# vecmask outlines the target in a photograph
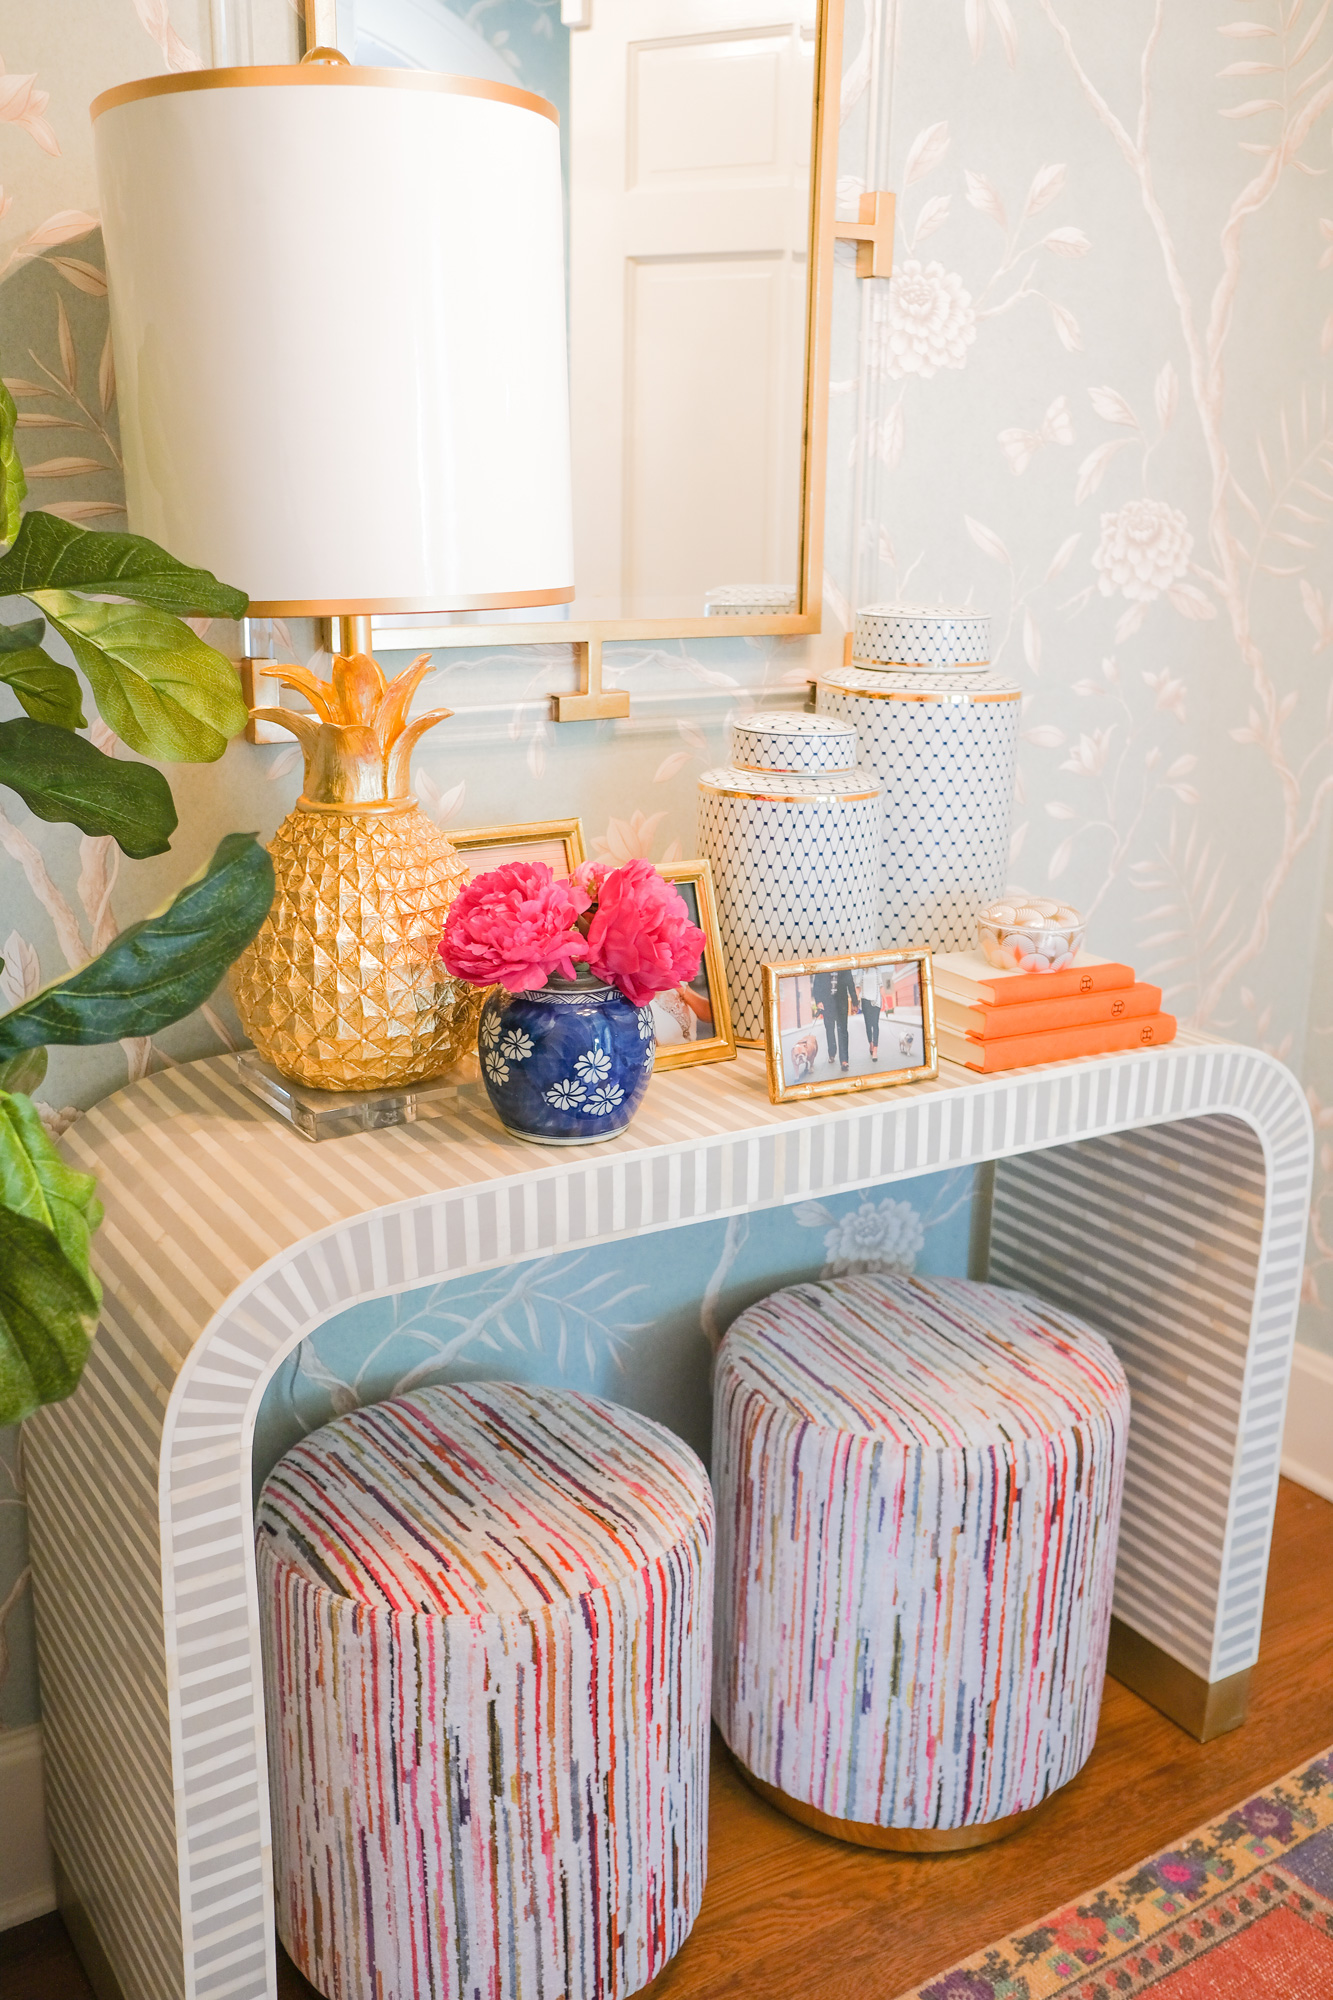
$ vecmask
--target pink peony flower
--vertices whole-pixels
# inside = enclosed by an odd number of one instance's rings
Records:
[[[460,892],[450,908],[439,953],[451,975],[481,986],[499,983],[513,993],[542,987],[556,969],[569,979],[577,975],[574,960],[588,957],[588,946],[576,927],[577,918],[589,907],[589,898],[574,882],[558,881],[545,863],[512,863],[479,875]]]
[[[615,866],[613,862],[605,860],[586,860],[575,868],[569,880],[575,885],[595,904],[599,898],[602,883]]]
[[[588,927],[586,954],[591,972],[613,984],[636,1006],[645,1006],[655,994],[695,977],[705,942],[704,933],[690,921],[686,905],[674,887],[666,882],[646,859],[633,859],[621,868],[593,870],[587,866],[579,872],[597,892],[597,908]]]

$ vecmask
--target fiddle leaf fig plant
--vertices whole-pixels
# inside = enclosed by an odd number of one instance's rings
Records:
[[[27,488],[14,445],[15,407],[7,389],[0,390],[0,597],[25,597],[43,615],[0,627],[0,676],[25,713],[0,722],[0,778],[38,818],[113,839],[125,855],[136,859],[167,852],[178,821],[170,786],[155,764],[112,756],[77,731],[86,727],[82,673],[99,716],[131,751],[159,762],[214,762],[248,719],[236,668],[181,620],[187,616],[241,617],[249,603],[244,593],[178,561],[145,537],[82,529],[48,513],[19,511]],[[70,1167],[57,1150],[30,1095],[46,1077],[47,1044],[86,1045],[155,1034],[204,1002],[267,916],[274,890],[273,864],[253,833],[226,835],[210,859],[162,908],[118,934],[102,953],[0,1016],[0,1425],[12,1424],[77,1387],[95,1331],[102,1295],[90,1261],[90,1242],[103,1214],[92,1177]],[[48,622],[80,670],[52,657],[43,646]]]

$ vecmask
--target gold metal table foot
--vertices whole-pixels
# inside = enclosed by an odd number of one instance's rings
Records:
[[[1241,1725],[1247,1713],[1251,1668],[1211,1683],[1116,1617],[1112,1617],[1107,1672],[1160,1711],[1200,1742],[1206,1742]]]

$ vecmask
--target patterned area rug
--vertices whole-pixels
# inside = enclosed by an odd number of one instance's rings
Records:
[[[1156,2000],[1333,2000],[1333,1751],[1328,1751],[1166,1850],[1072,1904],[929,1981],[900,2000],[1128,2000],[1150,1991]]]

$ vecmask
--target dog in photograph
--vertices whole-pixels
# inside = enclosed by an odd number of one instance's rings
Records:
[[[905,1030],[899,1033],[899,1051],[903,1054],[909,1054],[913,1052],[914,1042],[913,1030]]]
[[[789,1052],[794,1079],[798,1081],[812,1071],[818,1056],[819,1043],[817,1036],[813,1031],[791,1043]]]

